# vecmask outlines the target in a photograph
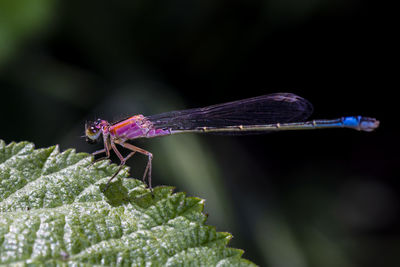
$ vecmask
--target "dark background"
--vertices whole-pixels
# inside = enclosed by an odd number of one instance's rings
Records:
[[[74,148],[78,151],[91,152],[100,148],[87,145],[83,138],[85,121],[100,117],[111,121],[135,114],[149,115],[170,110],[203,106],[276,92],[292,92],[304,97],[314,104],[313,119],[326,119],[349,115],[361,115],[379,118],[381,125],[377,132],[369,133],[346,130],[302,131],[250,136],[185,135],[138,141],[134,143],[153,152],[153,185],[174,185],[180,191],[206,199],[206,211],[209,215],[208,223],[216,226],[218,231],[227,231],[235,235],[229,246],[245,249],[244,257],[262,266],[395,266],[399,264],[399,188],[397,166],[400,162],[395,93],[399,87],[390,83],[398,64],[394,40],[398,32],[391,29],[393,22],[389,7],[358,1],[313,0],[223,1],[186,0],[162,1],[76,1],[25,0],[21,1],[1,1],[0,6],[0,138],[7,142],[27,140],[42,148],[60,143],[60,149]],[[128,161],[133,177],[141,177],[146,160],[140,157]]]

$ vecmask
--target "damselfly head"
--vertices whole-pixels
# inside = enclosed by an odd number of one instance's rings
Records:
[[[99,139],[102,132],[102,121],[99,119],[93,122],[90,121],[85,124],[85,130],[86,142],[93,144]]]

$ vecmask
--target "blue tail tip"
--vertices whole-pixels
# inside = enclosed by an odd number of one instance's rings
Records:
[[[361,123],[359,124],[360,130],[370,132],[375,130],[375,129],[379,127],[380,123],[380,121],[374,118],[364,117],[360,117],[359,122]]]
[[[361,131],[371,132],[378,128],[380,123],[377,119],[368,117],[358,116],[350,116],[348,117],[343,117],[342,120],[343,126]]]

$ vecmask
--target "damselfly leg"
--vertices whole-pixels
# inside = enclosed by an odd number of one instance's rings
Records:
[[[111,148],[120,160],[120,164],[118,169],[107,182],[106,186],[103,191],[104,192],[107,190],[111,182],[118,174],[122,169],[126,162],[128,160],[137,152],[142,154],[148,157],[148,161],[143,175],[143,182],[145,182],[148,176],[148,185],[150,190],[152,191],[151,179],[152,161],[153,156],[152,153],[128,143],[118,140],[113,141],[111,140],[109,145],[107,143],[106,148],[96,151],[91,154],[95,155],[103,153],[106,153],[106,156],[93,161],[93,163],[106,158],[110,158],[110,151],[109,147]],[[117,147],[116,144],[120,145],[125,148],[131,151],[126,157],[122,156]]]
[[[116,154],[120,160],[120,165],[118,169],[108,181],[105,188],[103,190],[104,193],[108,188],[111,182],[117,175],[121,170],[125,164],[127,160],[133,156],[136,152],[137,151],[134,151],[130,153],[124,158],[121,154],[116,147],[114,143],[111,143],[111,146],[113,150]]]
[[[129,143],[121,142],[117,140],[114,142],[134,152],[137,152],[142,154],[148,157],[148,161],[144,172],[143,178],[142,178],[144,183],[147,175],[148,178],[148,185],[150,190],[152,191],[151,175],[152,167],[152,162],[153,154],[141,148],[135,146]]]

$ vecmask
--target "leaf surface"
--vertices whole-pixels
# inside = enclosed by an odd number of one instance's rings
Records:
[[[92,164],[92,157],[85,153],[76,153],[72,148],[61,153],[57,146],[41,149],[34,149],[33,143],[25,142],[6,144],[0,139],[0,264],[11,265],[37,264],[62,265],[92,265],[177,266],[189,265],[198,266],[253,266],[254,264],[242,258],[243,251],[227,247],[227,244],[232,237],[229,233],[217,232],[214,227],[205,225],[206,217],[203,213],[204,200],[193,197],[188,197],[183,193],[173,193],[173,188],[168,186],[155,187],[153,195],[140,180],[128,179],[128,167],[122,170],[106,192],[102,192],[108,180],[119,167],[106,161],[102,161]]]

